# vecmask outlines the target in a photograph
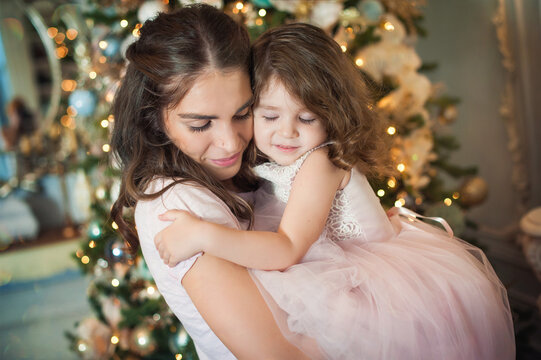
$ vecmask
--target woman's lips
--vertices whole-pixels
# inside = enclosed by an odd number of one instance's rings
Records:
[[[239,158],[241,154],[241,152],[239,152],[230,157],[218,159],[211,159],[212,162],[217,165],[221,167],[227,167],[232,165],[236,163]]]
[[[294,152],[294,151],[299,148],[295,146],[278,145],[274,145],[276,148],[283,152],[290,153],[290,152]]]

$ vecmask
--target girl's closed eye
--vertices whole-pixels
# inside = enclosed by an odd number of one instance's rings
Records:
[[[261,114],[261,116],[264,120],[269,121],[273,121],[279,118],[278,114],[272,113],[265,113]]]
[[[314,122],[315,120],[316,122],[316,118],[309,118],[299,117],[299,119],[302,123],[306,124],[310,124]]]
[[[314,114],[307,112],[305,113],[301,113],[298,117],[299,121],[302,123],[306,124],[310,124],[317,120],[316,116]]]

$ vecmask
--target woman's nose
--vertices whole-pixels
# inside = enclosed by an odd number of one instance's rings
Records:
[[[217,145],[222,148],[229,152],[233,152],[237,151],[239,146],[240,140],[240,135],[232,125],[228,125],[230,126],[225,126],[218,131]]]

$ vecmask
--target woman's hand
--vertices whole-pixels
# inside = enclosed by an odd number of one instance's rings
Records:
[[[161,221],[171,221],[172,223],[156,235],[154,239],[155,244],[160,256],[166,265],[173,267],[181,261],[185,260],[202,251],[201,247],[202,231],[204,222],[186,211],[180,210],[170,210],[158,216]]]

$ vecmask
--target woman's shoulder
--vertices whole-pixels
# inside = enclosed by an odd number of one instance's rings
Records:
[[[195,215],[208,220],[223,218],[233,218],[232,213],[225,203],[209,189],[192,181],[180,181],[170,178],[165,178],[161,177],[153,179],[145,191],[146,194],[155,194],[167,188],[161,195],[148,199],[138,200],[136,207],[136,218],[138,213],[149,213],[156,214],[156,211],[164,211],[172,209],[177,209],[189,211]]]
[[[177,199],[190,202],[192,200],[196,201],[200,200],[211,201],[222,201],[211,191],[205,187],[192,181],[184,181],[177,179],[162,177],[155,177],[149,184],[144,193],[148,195],[157,193],[167,188],[161,195],[155,198],[147,200],[139,200],[139,202],[149,202],[160,201],[160,202]]]

